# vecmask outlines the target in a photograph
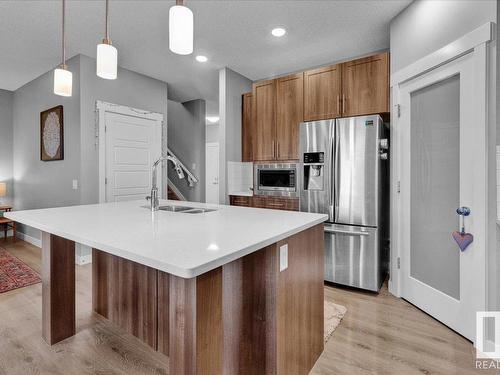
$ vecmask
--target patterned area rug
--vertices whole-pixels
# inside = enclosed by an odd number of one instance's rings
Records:
[[[325,301],[324,306],[324,338],[325,344],[330,338],[340,323],[347,311],[346,307],[332,303],[334,302]]]
[[[12,255],[4,249],[0,247],[0,293],[1,293],[31,285],[41,282],[40,275],[19,259]]]

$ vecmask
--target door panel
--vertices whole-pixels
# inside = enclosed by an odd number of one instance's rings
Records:
[[[334,184],[335,223],[370,226],[376,227],[378,223],[378,178],[379,170],[378,137],[381,120],[379,116],[371,116],[337,120],[335,141]]]
[[[333,221],[332,179],[331,178],[333,158],[333,141],[335,120],[322,121],[303,123],[300,126],[299,168],[303,169],[299,173],[298,187],[300,192],[300,211],[306,212],[321,213],[329,215],[329,221]],[[318,183],[311,184],[306,180],[310,174],[308,170],[309,166],[304,165],[304,153],[323,153],[324,163],[320,172],[323,175],[321,187]],[[315,189],[305,189],[313,184]]]
[[[270,80],[253,85],[253,122],[255,129],[253,147],[254,160],[261,161],[274,160],[276,156],[276,148],[275,144],[276,134],[276,80]]]
[[[342,82],[343,100],[342,107],[343,117],[389,112],[389,64],[388,53],[384,53],[352,61],[343,64],[342,70],[343,74]]]
[[[151,165],[161,154],[161,126],[158,121],[121,114],[107,112],[105,118],[106,130],[105,134],[106,140],[106,201],[110,202],[142,199],[150,193],[151,185]],[[161,184],[161,173],[158,180]]]
[[[219,143],[210,143],[206,145],[206,202],[210,203],[219,204]]]
[[[337,283],[375,291],[378,291],[381,283],[379,268],[380,259],[377,251],[378,231],[376,228],[369,228],[339,225],[325,225],[325,280]]]
[[[252,93],[247,93],[242,96],[242,147],[242,162],[249,162],[253,161],[253,134],[252,111]]]
[[[486,263],[487,211],[485,195],[487,182],[485,95],[485,79],[480,79],[479,59],[487,60],[474,50],[467,54],[418,77],[399,85],[399,99],[401,107],[401,116],[397,125],[400,135],[401,162],[400,166],[401,188],[400,200],[401,246],[401,296],[472,341],[475,339],[476,312],[486,310]],[[455,210],[462,206],[470,207],[471,215],[466,218],[466,231],[473,234],[475,240],[462,252],[451,235],[453,231],[459,230],[459,220]]]
[[[313,121],[335,118],[341,116],[340,96],[341,94],[341,64],[306,71],[304,74],[304,121]]]
[[[458,228],[459,221],[455,211],[460,203],[460,170],[459,161],[460,151],[459,147],[460,129],[460,76],[454,76],[411,93],[411,188],[411,221],[410,276],[456,299],[460,299],[460,255],[450,233]]]
[[[299,125],[303,120],[303,73],[299,73],[291,76],[283,77],[277,80],[277,122],[276,124],[277,160],[298,160],[298,143]]]

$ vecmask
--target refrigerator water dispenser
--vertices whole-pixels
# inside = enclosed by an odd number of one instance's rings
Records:
[[[314,152],[312,153],[304,153],[304,190],[324,190],[324,152]]]

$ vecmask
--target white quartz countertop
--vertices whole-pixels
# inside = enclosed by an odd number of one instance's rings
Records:
[[[195,214],[161,211],[153,213],[146,207],[146,201],[122,202],[9,212],[4,215],[13,220],[41,230],[177,276],[185,278],[194,277],[244,256],[313,226],[321,223],[327,219],[327,215],[286,211],[174,201],[161,201],[160,205],[167,204],[218,209],[217,211]]]
[[[228,195],[237,196],[253,196],[253,192],[249,190],[247,191],[238,191],[232,192]]]

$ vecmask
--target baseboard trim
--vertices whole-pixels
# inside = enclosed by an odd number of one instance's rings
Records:
[[[17,234],[17,238],[24,241],[29,243],[37,247],[41,248],[42,246],[41,240],[18,231]],[[92,253],[84,255],[80,255],[76,254],[75,259],[75,264],[78,265],[84,265],[88,264],[92,262]]]
[[[13,235],[13,233],[12,229],[9,229],[7,232],[7,237],[9,237]],[[4,238],[4,232],[3,229],[0,233],[0,238]]]
[[[21,239],[22,240],[40,248],[42,247],[41,239],[36,239],[38,238],[33,237],[21,232],[17,231],[17,238]]]

